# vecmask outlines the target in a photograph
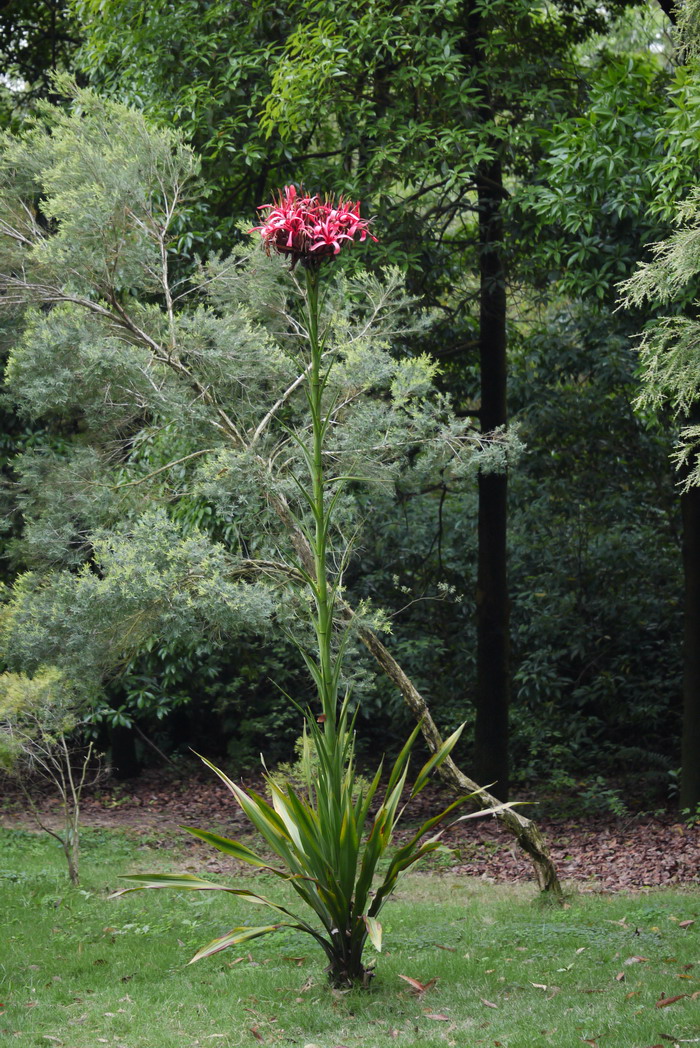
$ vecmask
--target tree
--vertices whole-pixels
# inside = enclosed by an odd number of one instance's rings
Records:
[[[700,564],[697,551],[697,533],[700,522],[700,470],[698,463],[698,404],[700,397],[700,325],[694,293],[694,281],[698,274],[697,245],[700,234],[700,197],[694,189],[685,201],[677,207],[676,218],[677,230],[654,247],[652,261],[640,264],[637,271],[623,286],[623,304],[639,307],[648,302],[667,313],[647,325],[641,340],[640,355],[643,388],[639,397],[640,406],[656,409],[669,408],[681,424],[676,457],[685,496],[682,503],[683,513],[685,588],[682,763],[680,794],[680,805],[694,811],[700,801],[700,663],[697,639],[700,634]]]
[[[80,703],[74,685],[55,669],[40,669],[31,679],[22,674],[7,673],[0,675],[0,768],[18,784],[39,827],[61,844],[67,862],[69,879],[74,886],[79,883],[80,840],[79,836],[81,795],[88,779],[92,783],[95,778],[93,743],[81,747],[77,738],[80,721]],[[60,798],[62,827],[56,830],[49,825],[33,795],[37,786],[49,787]]]
[[[71,14],[67,0],[6,0],[0,7],[0,55],[3,74],[0,86],[0,126],[21,121],[34,107],[37,100],[43,98],[58,100],[52,84],[52,75],[58,71],[71,70],[73,57],[79,43],[77,24]]]
[[[698,79],[692,67],[667,70],[646,58],[608,64],[601,92],[593,97],[589,115],[576,126],[560,127],[547,166],[549,188],[540,191],[540,212],[561,222],[566,232],[577,239],[568,261],[575,263],[562,281],[571,294],[582,278],[581,289],[605,302],[614,299],[616,280],[626,277],[648,244],[668,236],[669,223],[692,223],[692,195],[684,202],[692,183],[700,149],[697,116]],[[685,482],[681,496],[682,552],[685,581],[682,761],[681,803],[692,808],[697,792],[697,709],[700,704],[700,666],[696,656],[700,614],[698,596],[700,495],[687,478],[693,471],[684,458]],[[643,353],[658,353],[671,342],[665,340],[666,321],[657,314],[671,304],[677,313],[693,314],[690,257],[674,259],[673,235],[658,252],[659,263],[640,267],[638,274],[623,283],[626,304],[636,310],[633,325],[650,325]],[[679,402],[664,394],[663,380],[655,385],[649,358],[642,365],[642,377],[649,389],[637,402],[645,412],[668,404],[680,412]],[[620,142],[620,129],[626,124],[635,131]],[[691,400],[685,399],[683,408],[691,425]],[[625,102],[624,94],[636,82],[635,96]],[[613,95],[609,86],[617,79],[620,89]],[[685,264],[686,280],[678,278]],[[673,293],[667,293],[666,284],[673,285]],[[630,328],[630,316],[621,322]],[[578,266],[586,267],[583,279]]]
[[[677,701],[681,683],[682,575],[680,555],[681,518],[668,463],[670,436],[648,411],[634,409],[639,384],[627,317],[599,308],[595,302],[563,302],[549,310],[541,331],[531,333],[511,362],[511,388],[521,436],[528,450],[512,481],[511,565],[514,599],[513,627],[514,661],[513,748],[516,765],[528,780],[578,785],[605,776],[638,804],[667,793],[669,770],[676,767],[680,720]],[[590,794],[587,804],[602,809],[607,793]]]

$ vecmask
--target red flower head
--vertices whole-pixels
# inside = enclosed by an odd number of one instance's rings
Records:
[[[291,257],[292,267],[299,261],[305,266],[311,268],[319,266],[324,260],[330,260],[339,253],[344,241],[365,240],[367,236],[376,242],[377,238],[369,232],[369,222],[360,217],[360,204],[347,202],[341,196],[336,202],[331,198],[324,201],[317,194],[311,197],[298,194],[295,185],[284,187],[272,204],[263,205],[257,210],[269,210],[264,225],[252,228],[251,232],[259,231],[267,252],[272,249],[281,254],[286,254]]]

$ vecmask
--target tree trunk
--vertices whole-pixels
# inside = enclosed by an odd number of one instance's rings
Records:
[[[140,772],[140,767],[136,752],[135,739],[132,729],[116,724],[112,729],[110,742],[112,771],[117,781],[124,781],[135,777]]]
[[[80,882],[79,879],[79,856],[77,843],[73,840],[66,839],[63,843],[64,852],[68,867],[68,872],[70,881],[73,886],[78,886]]]
[[[683,676],[683,714],[681,760],[680,806],[694,811],[700,803],[700,488],[694,486],[681,496],[681,507],[683,531],[684,607]]]
[[[510,695],[509,608],[507,577],[507,474],[479,474],[478,483],[478,561],[476,602],[477,650],[476,715],[473,770],[478,781],[494,783],[496,796],[507,801],[509,784],[508,747],[508,715]],[[502,253],[503,225],[501,206],[504,193],[501,162],[497,157],[480,165],[477,182],[479,216],[480,282],[480,315],[481,431],[487,433],[507,423],[506,304],[505,272]]]

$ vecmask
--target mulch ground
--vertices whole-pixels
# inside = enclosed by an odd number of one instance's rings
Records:
[[[700,826],[688,827],[671,814],[569,819],[538,818],[534,807],[523,808],[523,814],[534,819],[546,838],[561,880],[574,882],[580,890],[610,891],[700,884]],[[223,784],[197,778],[174,780],[152,774],[126,784],[102,789],[83,799],[81,823],[87,827],[117,828],[147,837],[150,845],[162,840],[164,846],[190,842],[200,856],[202,845],[181,831],[182,825],[209,828],[229,836],[247,835],[250,827]],[[525,882],[533,880],[532,865],[508,832],[493,816],[458,824],[446,831],[442,840],[457,853],[448,868],[450,872],[497,882]],[[408,810],[406,820],[425,818],[449,804],[452,796],[438,786],[427,789]],[[20,799],[6,794],[0,814],[0,826],[28,828],[32,824]],[[43,806],[50,819],[56,819],[56,809],[48,800]],[[243,783],[261,789],[260,781]],[[209,870],[217,863],[207,862]]]

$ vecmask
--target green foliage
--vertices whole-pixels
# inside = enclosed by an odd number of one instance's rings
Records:
[[[159,634],[187,647],[206,633],[215,650],[242,631],[266,633],[272,621],[305,637],[309,630],[308,605],[288,558],[290,522],[297,518],[303,533],[313,517],[299,489],[307,467],[301,450],[311,429],[302,383],[308,367],[300,341],[300,289],[293,276],[271,268],[267,258],[248,252],[211,264],[194,285],[171,278],[172,225],[198,165],[173,132],[154,130],[140,114],[76,88],[76,105],[69,115],[45,106],[43,121],[21,138],[8,137],[0,174],[2,193],[0,272],[5,305],[27,309],[7,362],[7,387],[26,415],[65,428],[64,444],[30,452],[17,461],[26,527],[13,555],[32,567],[16,584],[3,624],[3,649],[11,669],[32,671],[49,660],[73,673],[92,693],[107,672],[125,663]],[[354,490],[360,480],[395,482],[400,476],[417,485],[437,467],[459,476],[480,467],[499,468],[515,445],[504,440],[484,442],[453,412],[448,398],[430,386],[434,368],[424,360],[402,365],[389,350],[399,336],[426,328],[396,269],[379,275],[360,274],[331,281],[320,310],[325,334],[323,411],[329,411],[328,478],[353,477],[336,502],[332,542],[361,530],[364,518]],[[260,324],[254,316],[261,284],[271,294]]]
[[[93,756],[92,743],[78,757],[74,745],[83,712],[81,690],[55,668],[39,668],[33,677],[5,672],[0,677],[0,770],[12,776],[19,786],[37,825],[61,845],[67,862],[69,879],[76,886],[79,881],[79,818],[81,797]],[[59,797],[63,824],[56,830],[45,822],[32,792],[37,786],[48,787]]]
[[[681,814],[687,827],[692,829],[700,825],[700,803],[694,809],[686,808],[681,809]]]
[[[529,452],[513,481],[512,568],[515,681],[513,740],[517,764],[528,779],[551,775],[557,767],[579,777],[588,775],[593,761],[598,772],[624,775],[629,767],[637,794],[643,786],[657,791],[677,743],[679,724],[676,697],[680,689],[679,636],[681,632],[682,567],[679,556],[680,514],[667,464],[670,442],[662,428],[634,411],[636,357],[617,320],[580,305],[550,314],[546,328],[521,346],[513,371],[512,392]]]
[[[7,672],[0,675],[0,769],[6,773],[22,775],[27,773],[26,760],[31,764],[31,756],[35,742],[51,748],[64,736],[71,734],[76,727],[78,714],[74,686],[56,668],[42,668],[33,677]]]
[[[4,73],[0,85],[0,126],[18,125],[33,111],[38,99],[50,98],[54,103],[59,99],[52,81],[52,74],[60,70],[72,70],[78,43],[78,27],[66,0],[11,0],[0,9],[0,67]]]
[[[138,105],[166,125],[177,125],[202,157],[210,194],[194,209],[189,228],[179,230],[178,250],[192,251],[193,245],[228,246],[237,239],[236,221],[251,212],[270,189],[294,180],[370,202],[379,219],[380,244],[373,247],[369,264],[396,263],[409,272],[411,284],[444,310],[447,326],[438,341],[447,349],[455,344],[455,326],[467,325],[473,297],[471,274],[477,235],[473,194],[479,165],[499,155],[507,172],[518,180],[528,175],[538,154],[540,130],[577,104],[578,77],[585,75],[574,49],[593,33],[603,31],[631,0],[616,0],[603,8],[589,0],[534,5],[524,0],[478,0],[466,5],[456,0],[424,0],[396,5],[383,0],[361,8],[345,0],[296,0],[282,9],[270,0],[249,7],[201,0],[156,1],[145,7],[133,0],[73,0],[83,33],[81,66],[103,92]],[[571,62],[577,65],[577,78],[570,77]]]
[[[536,239],[541,243],[536,261],[557,279],[558,293],[576,300],[590,298],[606,304],[615,301],[615,283],[628,275],[643,246],[658,234],[659,220],[651,207],[656,195],[656,171],[669,146],[665,133],[658,130],[665,121],[670,76],[653,56],[603,56],[588,82],[585,112],[567,117],[541,136],[544,153],[536,182],[516,192],[514,206],[525,209],[523,235],[527,242]],[[539,217],[537,222],[527,218],[529,208]]]
[[[693,282],[700,268],[700,195],[692,191],[687,199],[675,207],[676,229],[664,240],[654,246],[652,261],[638,264],[637,271],[621,287],[623,305],[629,308],[651,305],[667,313],[647,325],[640,339],[640,368],[642,386],[638,399],[639,407],[657,411],[666,407],[683,423],[675,456],[677,465],[682,466],[682,479],[686,489],[700,483],[700,470],[696,455],[700,434],[694,415],[700,390],[700,330]]]
[[[420,728],[415,729],[392,768],[384,800],[370,820],[369,811],[380,781],[381,766],[368,789],[356,793],[352,757],[352,741],[341,713],[338,746],[331,736],[309,721],[318,764],[313,768],[308,744],[302,759],[304,770],[303,790],[279,785],[271,776],[267,780],[273,802],[240,787],[210,764],[231,791],[243,812],[247,815],[280,865],[275,867],[266,856],[242,844],[206,830],[190,829],[190,833],[238,861],[269,871],[290,886],[316,919],[310,921],[254,891],[204,881],[191,875],[135,874],[126,878],[136,885],[116,894],[151,888],[201,891],[218,890],[270,908],[290,919],[263,926],[239,926],[197,951],[192,961],[199,960],[257,937],[289,928],[308,934],[322,947],[328,959],[330,979],[335,986],[367,985],[370,975],[362,963],[363,948],[368,937],[378,952],[382,946],[382,927],[377,917],[404,871],[439,847],[440,832],[424,840],[462,801],[455,802],[438,815],[424,822],[393,855],[378,882],[374,879],[401,816],[400,802],[407,775],[410,750]],[[458,738],[457,731],[417,774],[410,796],[420,793],[430,773],[446,759]],[[481,811],[463,818],[489,814]]]
[[[176,253],[239,239],[268,183],[293,179],[371,197],[380,213],[381,258],[408,267],[410,287],[426,292],[441,316],[416,319],[416,304],[394,311],[381,305],[382,294],[398,297],[398,277],[339,279],[327,312],[335,314],[340,402],[371,387],[371,397],[353,399],[335,433],[345,473],[382,478],[369,492],[350,488],[339,509],[345,534],[357,532],[358,552],[344,575],[350,592],[396,607],[427,595],[397,618],[392,648],[450,724],[469,718],[473,626],[468,605],[433,600],[440,580],[471,594],[473,498],[463,494],[451,459],[442,491],[416,495],[443,477],[444,446],[427,443],[398,454],[404,420],[392,402],[396,346],[444,351],[447,364],[438,382],[457,390],[459,410],[475,409],[468,352],[475,333],[473,178],[480,157],[501,152],[514,197],[552,141],[541,130],[554,123],[558,149],[541,168],[542,182],[556,195],[537,235],[555,242],[536,274],[521,259],[533,251],[527,225],[510,248],[510,279],[559,275],[570,292],[611,298],[611,281],[627,274],[642,238],[657,237],[646,154],[676,166],[689,156],[677,179],[688,184],[696,150],[692,143],[693,93],[677,91],[678,124],[673,150],[654,135],[668,118],[668,75],[648,60],[590,62],[571,48],[622,5],[473,4],[377,4],[366,10],[351,4],[237,5],[197,2],[129,4],[91,0],[77,4],[86,36],[84,57],[98,84],[169,126],[177,125],[202,154],[209,195],[181,199],[165,236],[171,285],[190,271]],[[125,543],[144,543],[144,560],[153,562],[145,528],[136,527],[144,504],[163,509],[183,542],[193,527],[225,549],[216,570],[237,572],[242,557],[265,559],[279,551],[280,525],[267,496],[280,492],[296,509],[300,460],[272,419],[256,442],[263,458],[287,465],[272,481],[266,464],[212,430],[210,411],[115,317],[87,318],[72,302],[50,310],[42,299],[28,318],[27,345],[12,337],[12,398],[30,424],[61,434],[58,449],[40,435],[40,446],[16,461],[23,535],[11,545],[13,564],[37,573],[67,572],[45,591],[62,593],[40,636],[27,637],[28,664],[60,649],[70,632],[84,680],[102,679],[106,665],[128,666],[134,680],[107,682],[115,717],[151,716],[151,726],[196,693],[237,733],[230,745],[250,757],[266,734],[283,724],[288,739],[297,735],[266,675],[296,695],[271,632],[276,623],[292,624],[295,603],[267,576],[266,614],[254,619],[267,657],[255,667],[255,639],[230,627],[244,651],[240,668],[227,655],[223,630],[210,626],[209,598],[199,591],[180,631],[181,603],[172,612],[173,645],[161,658],[141,627],[151,611],[132,607],[134,632],[113,636],[109,616],[126,612],[117,594],[92,605],[88,586],[72,612],[72,573],[105,570],[93,553],[94,537],[118,524]],[[665,623],[676,621],[677,606],[665,596],[658,606],[625,582],[622,564],[666,590],[674,573],[666,542],[662,571],[630,553],[631,542],[655,548],[655,511],[643,527],[635,512],[635,484],[605,511],[626,522],[600,536],[588,492],[583,522],[560,486],[549,500],[546,462],[523,488],[531,512],[515,512],[514,561],[516,642],[530,697],[536,682],[543,700],[516,717],[516,751],[525,756],[530,735],[539,737],[538,775],[550,751],[551,709],[560,710],[563,733],[573,710],[580,753],[588,753],[602,727],[594,711],[616,685],[624,692],[619,721],[636,685],[656,730],[673,731],[667,699],[677,677]],[[269,404],[300,375],[283,314],[295,311],[296,289],[266,260],[241,254],[209,263],[197,292],[185,281],[175,291],[178,355],[239,419],[254,433]],[[114,281],[118,299],[142,333],[167,346],[170,335],[163,294],[152,286],[162,247],[126,214],[111,217],[123,245],[104,242],[135,268],[134,287]],[[93,190],[78,161],[84,153],[99,173],[101,162],[74,136],[65,152],[66,180],[84,179],[81,200],[108,214],[110,196],[131,206],[132,159],[114,153],[114,167]],[[365,696],[357,724],[377,734],[406,715],[391,688]],[[538,427],[528,418],[528,438],[553,442],[577,392]],[[418,438],[435,432],[444,408],[434,394],[412,425]],[[623,636],[642,643],[644,671],[630,673],[621,649]],[[576,577],[578,543],[584,544],[585,600],[571,600],[568,576]],[[304,428],[302,400],[292,394],[279,412],[280,423]],[[592,607],[596,579],[618,594],[607,615],[604,596]],[[374,463],[370,451],[388,431],[394,454]],[[609,412],[596,413],[599,426],[611,432],[616,405],[600,390]],[[529,535],[547,569],[530,578]],[[565,610],[542,612],[544,581]],[[606,635],[627,614],[614,660]],[[115,110],[103,120],[130,128],[135,115]],[[557,567],[551,550],[563,536],[567,551]],[[374,525],[393,544],[381,550],[374,542]],[[48,197],[52,188],[30,177],[34,191]],[[104,291],[96,285],[85,297],[99,303]],[[379,304],[374,328],[358,337]],[[206,681],[196,679],[197,659],[206,666]],[[148,264],[139,275],[137,255],[143,249]]]

